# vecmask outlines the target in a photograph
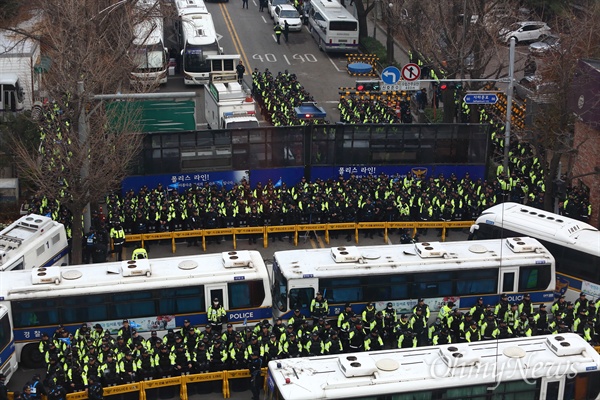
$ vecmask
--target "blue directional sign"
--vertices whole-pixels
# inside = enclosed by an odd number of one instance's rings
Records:
[[[464,96],[464,102],[469,105],[485,105],[496,104],[498,100],[498,96],[493,93],[485,93],[477,92],[475,93],[469,93]]]
[[[392,85],[397,83],[400,80],[401,74],[399,69],[393,66],[389,66],[384,69],[381,74],[381,78],[384,83]]]

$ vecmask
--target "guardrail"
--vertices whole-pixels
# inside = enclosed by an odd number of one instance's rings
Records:
[[[222,392],[223,398],[231,398],[231,388],[230,386],[231,380],[250,379],[250,374],[248,369],[240,370],[228,370],[217,372],[184,375],[177,377],[169,377],[158,379],[153,379],[127,384],[104,387],[103,393],[105,398],[126,393],[139,393],[139,400],[147,400],[147,391],[173,386],[179,386],[179,391],[178,395],[174,393],[174,398],[178,397],[182,400],[187,400],[189,396],[188,385],[222,381],[220,385]],[[85,400],[89,398],[86,390],[73,393],[67,394],[67,400]],[[261,369],[261,376],[266,377],[267,371],[267,367]],[[14,400],[14,392],[9,392],[8,395],[9,400]],[[263,390],[266,390],[266,378],[263,383]],[[47,400],[47,396],[42,396],[42,400]]]
[[[431,222],[369,222],[349,223],[315,224],[286,225],[251,227],[205,229],[199,230],[126,235],[126,242],[141,242],[142,247],[146,241],[170,240],[173,254],[177,251],[177,239],[197,239],[202,241],[202,248],[206,251],[207,238],[230,236],[233,244],[233,249],[237,249],[237,241],[241,236],[252,235],[258,235],[262,236],[263,247],[267,249],[269,242],[269,237],[273,238],[276,235],[288,233],[292,235],[294,245],[298,246],[299,234],[307,234],[311,232],[323,232],[326,244],[330,244],[330,232],[335,231],[345,231],[354,237],[355,243],[359,244],[359,231],[378,230],[383,231],[383,243],[387,243],[390,229],[406,229],[412,231],[413,238],[419,229],[441,229],[441,240],[445,241],[448,229],[469,228],[475,221],[453,221],[449,222],[437,221]]]

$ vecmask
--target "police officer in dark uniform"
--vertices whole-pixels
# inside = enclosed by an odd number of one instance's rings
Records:
[[[218,220],[219,216],[212,205],[210,205],[204,217],[204,229],[215,229],[219,227]],[[207,243],[211,243],[214,237],[217,244],[220,244],[220,236],[207,236]]]
[[[93,375],[88,377],[88,386],[87,390],[88,394],[88,399],[91,400],[102,400],[104,399],[102,386],[99,381],[98,377],[97,377]]]
[[[193,209],[187,219],[186,224],[186,230],[198,230],[202,229],[202,222],[197,209]],[[198,246],[198,237],[192,237],[187,239],[188,247],[194,246]]]
[[[251,389],[253,397],[251,398],[254,400],[259,400],[261,383],[261,375],[262,361],[259,357],[259,351],[253,351],[251,355],[251,359],[249,360],[248,367],[250,373],[251,379]]]

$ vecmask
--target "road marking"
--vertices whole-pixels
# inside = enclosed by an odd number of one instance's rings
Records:
[[[324,236],[322,237],[316,233],[316,231],[315,230],[315,235],[319,244],[320,249],[321,248],[325,248],[326,246],[325,239],[324,241]]]
[[[237,53],[240,54],[241,59],[245,65],[247,73],[251,75],[252,68],[242,45],[230,15],[224,3],[220,3],[219,7],[224,18],[227,29],[231,35],[232,40]]]
[[[286,55],[284,53],[284,57],[286,61],[288,64],[288,65],[292,65],[291,64]]]
[[[267,22],[266,18],[263,16],[260,17],[262,18],[264,23],[266,24]]]
[[[334,62],[329,56],[328,54],[327,57],[331,63],[338,72],[344,72],[346,71],[341,71]]]

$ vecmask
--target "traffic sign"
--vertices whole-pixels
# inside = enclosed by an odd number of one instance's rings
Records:
[[[382,72],[381,77],[384,84],[392,85],[397,83],[400,79],[400,70],[394,66],[390,66],[385,68]]]
[[[419,79],[421,71],[419,66],[417,64],[411,63],[407,63],[409,64],[404,65],[402,69],[402,78],[407,81],[414,81]]]
[[[416,91],[420,89],[420,81],[409,81],[401,80],[396,84],[391,85],[389,84],[385,84],[381,85],[381,90],[386,92],[393,91]]]
[[[489,93],[475,92],[473,93],[469,93],[464,96],[464,102],[469,105],[476,105],[481,104],[485,105],[496,104],[498,100],[498,96],[494,93]]]

